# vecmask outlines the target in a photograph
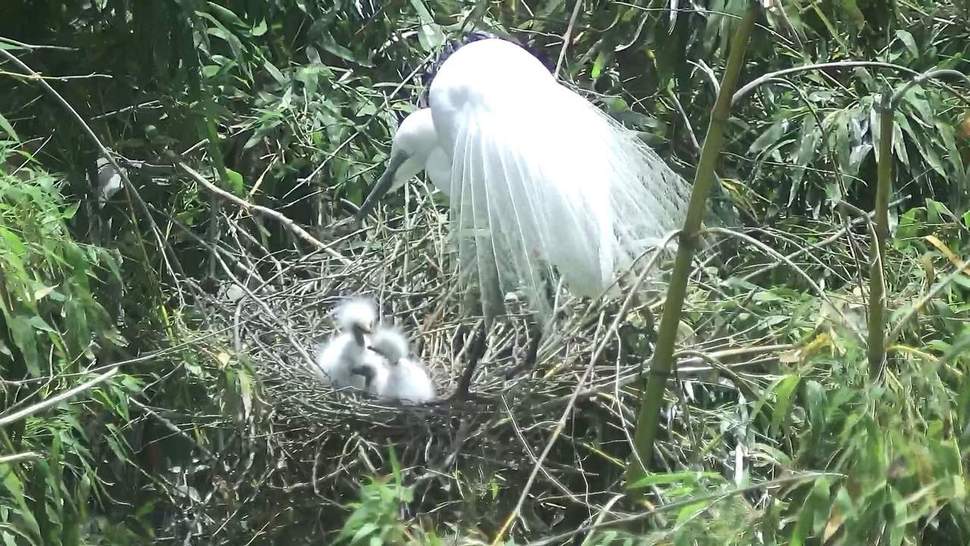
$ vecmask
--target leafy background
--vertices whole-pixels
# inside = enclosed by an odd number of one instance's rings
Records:
[[[79,123],[8,58],[0,67],[0,146],[4,160],[0,189],[1,404],[7,415],[77,385],[106,363],[152,354],[70,402],[7,425],[0,432],[4,454],[23,457],[0,464],[0,536],[8,544],[123,544],[174,538],[155,535],[173,520],[203,517],[176,512],[163,492],[180,485],[201,497],[224,494],[226,486],[202,478],[186,484],[165,483],[165,471],[199,464],[201,451],[218,449],[246,425],[238,418],[259,388],[247,364],[185,343],[203,333],[188,296],[176,287],[188,279],[211,291],[221,280],[207,244],[220,239],[222,205],[172,166],[181,160],[233,194],[284,213],[323,238],[380,174],[396,124],[420,102],[431,62],[446,42],[473,28],[516,37],[555,67],[562,53],[561,77],[641,135],[689,180],[698,157],[734,20],[745,4],[737,0],[697,2],[584,2],[334,1],[157,2],[23,0],[0,6],[0,47],[45,76],[127,170],[146,205],[124,190],[99,207],[96,186],[98,149]],[[907,93],[895,115],[893,241],[885,265],[894,320],[945,276],[947,285],[902,328],[886,383],[870,384],[864,372],[864,344],[849,323],[830,320],[833,308],[859,320],[867,231],[856,225],[838,250],[811,249],[798,260],[826,291],[827,303],[788,268],[766,267],[765,256],[741,245],[724,249],[718,269],[690,294],[687,322],[799,347],[730,387],[710,387],[717,396],[698,407],[695,439],[730,450],[740,421],[756,467],[833,472],[806,485],[776,488],[758,497],[734,491],[728,502],[690,502],[677,518],[654,520],[652,529],[610,531],[586,540],[606,544],[639,540],[683,544],[950,544],[970,542],[966,495],[970,443],[969,276],[950,275],[970,249],[970,117],[965,86],[919,85]],[[800,0],[770,4],[751,42],[742,81],[804,64],[861,61],[886,63],[780,74],[734,106],[715,205],[733,213],[737,227],[783,252],[818,243],[829,227],[850,221],[844,203],[871,211],[878,132],[874,102],[885,89],[931,67],[968,71],[970,5],[959,1]],[[362,477],[361,502],[326,520],[321,529],[348,543],[435,542],[434,524],[396,516],[412,499],[397,470],[393,479]],[[699,455],[703,475],[676,469],[652,486],[661,503],[700,498],[733,485]],[[297,244],[279,225],[264,223],[261,243],[275,252]],[[274,520],[284,536],[302,539],[299,516]],[[470,517],[457,526],[491,536],[495,530]],[[500,509],[486,502],[475,510],[496,521]]]

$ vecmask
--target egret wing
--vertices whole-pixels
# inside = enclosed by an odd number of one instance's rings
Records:
[[[635,135],[581,97],[551,81],[546,85],[534,85],[514,98],[508,92],[477,96],[475,102],[467,102],[454,117],[454,146],[452,150],[452,225],[458,229],[460,263],[466,274],[477,276],[484,298],[493,301],[509,290],[523,290],[541,308],[548,307],[542,296],[544,282],[555,267],[573,293],[595,297],[612,282],[615,272],[662,239],[665,233],[680,226],[686,206],[686,183]]]

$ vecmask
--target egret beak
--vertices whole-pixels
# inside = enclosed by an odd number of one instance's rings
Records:
[[[391,187],[393,183],[395,174],[402,164],[408,159],[407,155],[400,153],[392,153],[386,169],[364,201],[354,219],[359,223],[373,210],[379,200]]]
[[[388,363],[392,365],[396,365],[399,361],[393,361],[382,351],[373,347],[367,347],[367,349],[373,352],[388,361]]]
[[[363,346],[365,345],[365,335],[371,333],[371,328],[367,326],[358,324],[353,326],[352,331],[355,341],[358,345]]]

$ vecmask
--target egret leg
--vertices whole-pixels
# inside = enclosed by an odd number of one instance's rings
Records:
[[[539,347],[544,336],[544,330],[536,323],[530,320],[526,326],[528,342],[521,360],[512,367],[505,370],[504,374],[506,379],[510,379],[525,371],[530,371],[535,367]]]
[[[462,375],[459,379],[456,389],[451,398],[461,400],[467,399],[469,392],[470,384],[478,364],[485,352],[487,335],[493,320],[487,319],[478,322],[475,329],[470,335],[467,341],[468,345],[464,351],[468,360]]]

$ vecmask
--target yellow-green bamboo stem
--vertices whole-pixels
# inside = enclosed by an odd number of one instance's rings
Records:
[[[626,480],[629,486],[645,473],[651,459],[665,389],[673,364],[674,347],[693,256],[696,250],[707,198],[713,184],[715,167],[722,148],[724,131],[730,114],[732,98],[744,59],[744,55],[757,11],[757,4],[752,2],[731,40],[727,64],[712,114],[696,172],[687,215],[682,233],[660,324],[657,343],[646,384],[641,396],[641,404],[634,437],[634,454],[627,465]]]
[[[892,147],[894,127],[893,120],[894,103],[891,96],[887,91],[881,99],[879,109],[879,125],[880,129],[877,153],[877,183],[874,207],[874,234],[873,249],[870,266],[869,291],[868,340],[868,358],[870,377],[875,379],[880,374],[886,357],[885,344],[885,284],[883,264],[887,240],[889,236],[888,217],[889,196],[891,189],[891,177]]]
[[[874,207],[874,229],[873,254],[871,258],[869,286],[868,347],[868,360],[870,377],[875,380],[881,373],[885,362],[887,341],[885,313],[885,294],[884,257],[889,236],[888,215],[889,199],[892,188],[892,149],[894,129],[894,112],[902,97],[913,87],[935,79],[950,78],[958,78],[970,83],[970,77],[953,69],[932,69],[913,78],[894,93],[887,90],[883,95],[878,105],[880,131],[877,152],[877,183]],[[966,98],[950,90],[957,97],[966,101]]]

